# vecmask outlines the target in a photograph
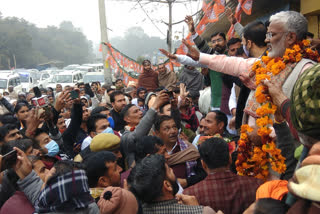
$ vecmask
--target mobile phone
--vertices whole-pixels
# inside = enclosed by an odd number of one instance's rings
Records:
[[[13,150],[9,152],[2,157],[1,166],[1,171],[4,171],[5,170],[13,167],[17,160],[17,151],[15,150]]]
[[[169,99],[173,99],[173,92],[171,91],[167,91],[164,93],[167,93],[169,97]]]
[[[75,99],[79,98],[79,94],[76,90],[72,90],[70,93],[70,97],[71,99]]]

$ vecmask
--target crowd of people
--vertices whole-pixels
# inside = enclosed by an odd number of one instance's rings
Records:
[[[300,13],[292,11],[278,12],[266,23],[255,21],[243,27],[228,9],[229,20],[240,37],[226,39],[224,32],[215,32],[208,43],[196,33],[192,17],[187,16],[185,20],[197,49],[184,40],[183,42],[188,49],[188,55],[173,54],[161,49],[165,56],[182,64],[183,68],[180,74],[170,71],[162,64],[154,67],[149,60],[143,60],[143,70],[137,82],[130,82],[126,86],[122,79],[117,79],[113,85],[101,85],[98,81],[90,84],[78,83],[73,87],[57,85],[55,89],[34,88],[26,93],[16,93],[12,88],[0,95],[0,167],[0,214],[31,213],[96,213],[153,214],[222,213],[226,214],[273,213],[320,213],[320,207],[320,164],[320,104],[320,73],[319,56],[315,50],[319,45],[319,40],[307,31],[307,20]],[[257,149],[265,140],[274,141],[276,148],[281,149],[284,165],[282,173],[277,173],[278,165],[266,168],[262,165],[264,178],[250,172],[249,152]],[[256,110],[266,100],[270,102],[266,109],[273,109],[274,116],[263,125],[265,132],[260,131],[263,117]],[[277,156],[268,154],[267,159],[271,162]],[[261,78],[261,73],[267,69],[269,73]],[[39,106],[38,99],[48,100]],[[290,50],[294,50],[296,55],[292,59]],[[247,134],[243,127],[251,126]],[[246,146],[256,149],[247,148],[248,154],[242,149]],[[296,44],[305,44],[306,50]],[[245,172],[238,170],[246,165]],[[263,150],[273,149],[263,145]],[[260,85],[264,90],[258,94]],[[266,64],[265,70],[261,62]],[[266,98],[261,102],[261,96]]]

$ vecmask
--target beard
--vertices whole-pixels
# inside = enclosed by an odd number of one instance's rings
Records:
[[[172,186],[173,192],[172,193],[174,197],[178,192],[179,190],[179,186],[177,182],[177,179],[174,181],[169,180]]]
[[[271,47],[271,51],[269,51],[268,56],[272,58],[278,57],[282,57],[284,54],[286,49],[285,44],[285,42],[286,36],[283,35],[281,39],[275,44],[271,45],[273,44],[269,43],[269,47]]]
[[[215,45],[217,46],[214,48],[215,51],[221,54],[224,52],[225,48],[219,45]]]

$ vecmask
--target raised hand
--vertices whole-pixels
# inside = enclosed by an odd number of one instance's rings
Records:
[[[61,93],[56,100],[55,107],[55,109],[58,111],[56,112],[60,112],[64,107],[67,102],[70,101],[71,97],[70,99],[70,93],[67,91],[65,90],[61,92]]]
[[[200,56],[200,52],[195,48],[193,47],[189,44],[187,42],[184,38],[182,41],[182,43],[187,47],[189,51],[187,55],[188,56],[192,58],[193,60],[198,61]]]
[[[16,147],[13,149],[17,151],[17,160],[15,166],[13,167],[16,173],[22,181],[22,179],[23,179],[31,173],[32,169],[32,165],[27,156],[23,151]]]
[[[232,8],[227,7],[226,10],[226,14],[229,21],[232,25],[236,23],[237,21],[237,20],[234,15],[231,9]]]
[[[171,59],[176,60],[177,58],[177,56],[168,52],[168,51],[163,49],[159,49],[160,52],[167,57]]]
[[[37,107],[35,108],[30,110],[28,116],[26,120],[26,130],[25,135],[30,138],[33,138],[36,130],[39,126],[44,120],[44,110]]]
[[[153,103],[151,107],[152,107],[157,110],[164,104],[169,101],[169,95],[165,92],[167,91],[162,90],[158,95],[156,98],[155,102]]]
[[[186,97],[187,97],[189,93],[186,88],[186,85],[184,83],[180,83],[179,88],[180,86],[180,96],[183,101]]]
[[[195,34],[196,32],[195,31],[194,22],[192,16],[186,16],[185,19],[186,24],[187,23],[189,30],[190,33]]]

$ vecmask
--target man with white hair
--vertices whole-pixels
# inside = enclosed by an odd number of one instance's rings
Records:
[[[307,32],[307,19],[301,14],[294,11],[282,11],[270,17],[270,24],[267,32],[265,41],[268,45],[269,50],[268,55],[271,58],[283,57],[287,48],[292,48],[294,45],[303,40]],[[185,43],[189,50],[188,56],[202,64],[207,65],[209,68],[218,72],[225,73],[234,76],[238,76],[251,90],[255,89],[255,85],[253,79],[253,73],[251,72],[253,64],[259,59],[255,58],[246,59],[237,57],[230,57],[223,55],[210,55],[201,53],[186,43]],[[313,65],[315,62],[309,59],[302,58],[301,60],[294,63],[289,63],[285,64],[285,68],[281,70],[279,74],[274,76],[281,83],[284,93],[289,97],[292,91],[294,84],[302,72]],[[254,125],[256,116],[255,111],[259,104],[255,101],[254,92],[252,90],[245,109],[244,122],[249,122],[249,125]]]

